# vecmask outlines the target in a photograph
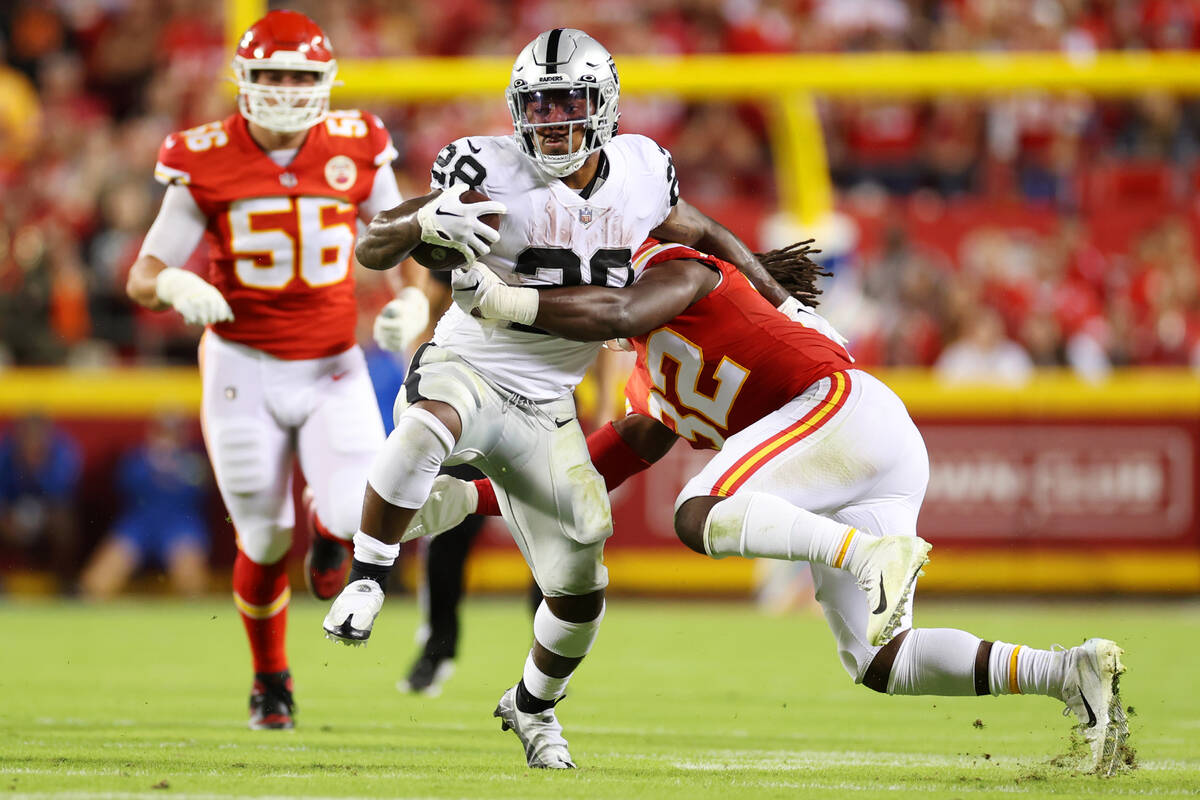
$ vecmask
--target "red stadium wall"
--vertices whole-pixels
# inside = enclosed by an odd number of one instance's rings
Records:
[[[1197,456],[1200,451],[1200,380],[1187,372],[1139,371],[1118,376],[1104,386],[1092,386],[1065,375],[1043,374],[1030,387],[944,387],[922,372],[895,371],[881,375],[905,401],[924,436],[930,453],[931,479],[918,528],[935,547],[921,591],[988,592],[1200,592],[1200,523],[1195,500],[1200,490]],[[638,591],[746,592],[753,584],[753,566],[742,558],[713,561],[688,550],[676,541],[671,526],[673,502],[679,490],[708,455],[678,446],[659,465],[629,481],[612,496],[616,533],[605,550],[614,587]],[[474,563],[472,577],[478,587],[518,587],[525,576],[509,551],[507,532],[498,524],[488,531],[485,554]]]
[[[925,373],[900,371],[881,375],[905,400],[925,436],[931,459],[931,483],[920,521],[920,532],[936,546],[921,591],[1200,592],[1200,523],[1195,500],[1200,489],[1200,379],[1187,372],[1141,371],[1121,374],[1102,386],[1087,385],[1068,376],[1044,375],[1022,388],[940,386]],[[148,417],[166,410],[195,414],[199,380],[193,370],[84,373],[14,370],[0,377],[0,431],[16,416],[33,411],[48,414],[79,441],[86,457],[79,507],[86,543],[98,541],[115,513],[109,475],[119,453],[139,440]],[[612,496],[616,532],[605,557],[615,590],[660,593],[746,593],[753,585],[753,564],[741,558],[712,562],[677,543],[671,528],[673,498],[708,455],[679,446],[659,465],[629,481]],[[468,584],[477,590],[506,590],[524,587],[528,575],[502,524],[491,524],[469,566]],[[228,564],[233,554],[232,534],[214,490],[211,519],[216,564]]]

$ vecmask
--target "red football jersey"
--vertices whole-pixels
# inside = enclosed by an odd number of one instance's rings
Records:
[[[854,366],[844,347],[821,333],[789,319],[765,300],[735,266],[681,245],[660,244],[651,240],[641,247],[634,259],[635,268],[650,269],[663,262],[678,259],[697,259],[713,265],[723,276],[718,286],[665,325],[632,340],[637,357],[635,369],[625,388],[631,411],[657,418],[697,448],[721,448],[725,439],[777,409],[822,378]]]
[[[336,111],[312,128],[290,165],[280,167],[252,140],[245,119],[239,115],[167,136],[161,149],[154,176],[161,182],[185,184],[207,219],[206,237],[210,259],[208,280],[221,291],[236,319],[212,325],[218,335],[285,359],[308,359],[340,353],[355,344],[356,303],[351,265],[358,224],[357,206],[370,195],[376,171],[397,155],[388,133],[377,117],[360,111]]]

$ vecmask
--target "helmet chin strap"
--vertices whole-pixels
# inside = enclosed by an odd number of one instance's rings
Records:
[[[548,163],[542,159],[534,158],[535,163],[544,174],[554,178],[564,178],[579,170],[587,160],[591,152],[581,151],[562,163]]]

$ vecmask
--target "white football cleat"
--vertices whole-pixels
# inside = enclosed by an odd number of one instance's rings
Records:
[[[1120,658],[1124,651],[1112,640],[1093,638],[1066,651],[1066,669],[1062,697],[1067,706],[1063,714],[1074,713],[1079,722],[1079,728],[1091,749],[1091,771],[1104,775],[1111,775],[1120,767],[1128,732],[1125,711],[1118,693],[1119,676],[1126,670]]]
[[[575,765],[567,748],[567,742],[562,734],[562,727],[557,721],[553,707],[541,712],[529,714],[519,711],[516,707],[516,685],[505,692],[494,711],[494,715],[502,720],[501,731],[514,730],[525,749],[528,767],[551,769],[574,769]]]
[[[364,645],[370,636],[374,622],[381,610],[384,600],[384,592],[376,581],[369,579],[360,579],[347,585],[334,600],[331,608],[322,623],[326,638],[349,645]]]
[[[873,646],[883,645],[891,639],[902,618],[917,578],[923,573],[922,567],[927,563],[931,545],[921,538],[914,536],[883,536],[858,545],[867,549],[859,573],[859,585],[867,594],[869,614],[867,628],[867,642]]]

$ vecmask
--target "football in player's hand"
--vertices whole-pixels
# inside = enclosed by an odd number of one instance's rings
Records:
[[[453,248],[432,244],[422,241],[410,252],[410,257],[426,268],[433,270],[440,270],[460,267],[465,264],[465,258],[461,252]],[[490,197],[479,191],[470,188],[461,195],[460,199],[465,205],[488,201]],[[500,215],[492,213],[481,216],[480,220],[487,225],[498,231],[500,227]]]

